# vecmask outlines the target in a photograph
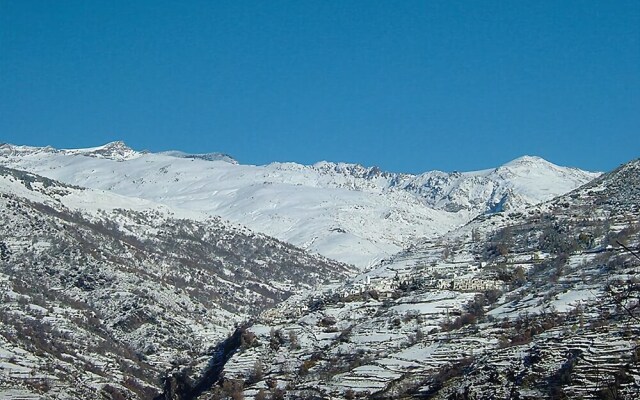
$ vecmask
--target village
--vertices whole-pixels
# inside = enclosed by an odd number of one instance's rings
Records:
[[[475,265],[469,264],[457,265],[453,268],[448,264],[427,266],[417,265],[418,275],[414,272],[397,272],[392,277],[384,276],[374,276],[366,275],[363,279],[347,283],[341,290],[341,294],[344,299],[373,291],[377,293],[379,297],[392,297],[395,291],[407,289],[429,289],[463,291],[472,291],[502,290],[506,287],[503,281],[496,279],[484,279],[475,277],[473,273],[486,266],[486,263],[479,263]]]
[[[325,289],[320,295],[314,296],[310,302],[298,293],[288,300],[287,312],[283,314],[284,308],[277,311],[269,310],[262,313],[261,317],[269,322],[284,318],[295,318],[301,316],[311,308],[323,303],[329,299],[333,301],[344,302],[358,301],[366,298],[391,299],[399,292],[418,290],[444,290],[460,292],[482,292],[494,290],[503,291],[507,289],[507,285],[503,280],[477,277],[478,273],[487,266],[487,262],[461,262],[426,265],[420,261],[413,261],[408,264],[405,269],[388,270],[386,274],[367,274],[352,278],[343,283],[336,281]]]

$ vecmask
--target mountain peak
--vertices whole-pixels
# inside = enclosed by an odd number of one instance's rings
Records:
[[[38,153],[53,153],[57,151],[57,150],[50,146],[42,147],[37,147],[21,145],[16,145],[8,143],[0,143],[0,155],[8,156],[12,155],[16,156],[19,155],[21,156]]]
[[[97,147],[93,148],[83,149],[78,150],[87,150],[92,153],[98,152],[107,153],[112,153],[114,152],[119,153],[134,152],[134,150],[127,145],[126,145],[124,141],[119,140],[113,141]]]
[[[524,155],[504,164],[503,166],[510,166],[531,165],[553,165],[552,163],[539,156]]]
[[[124,141],[119,140],[117,141],[113,141],[106,144],[102,146],[103,148],[108,149],[126,149],[131,150],[131,148],[126,145]]]
[[[70,154],[76,154],[98,158],[104,158],[119,161],[123,161],[139,157],[141,153],[138,152],[129,147],[122,141],[113,141],[101,146],[90,148],[64,150],[65,153]]]

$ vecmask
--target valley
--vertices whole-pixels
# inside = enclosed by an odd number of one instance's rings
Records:
[[[640,394],[639,333],[640,162],[636,159],[605,175],[560,167],[536,157],[523,157],[491,170],[459,173],[429,172],[419,175],[388,173],[374,167],[324,162],[308,166],[289,163],[246,167],[224,154],[151,153],[132,150],[119,141],[97,148],[66,150],[0,144],[0,284],[2,291],[0,350],[0,398],[163,398],[167,399],[420,398],[445,399],[514,398],[635,398]]]

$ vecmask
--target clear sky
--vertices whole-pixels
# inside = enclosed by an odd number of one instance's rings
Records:
[[[525,1],[237,1],[56,1],[0,1],[0,142],[61,147],[89,147],[120,139],[137,149],[228,153],[243,163],[262,164],[278,160],[311,163],[321,160],[356,162],[397,172],[421,172],[427,170],[472,170],[496,166],[524,154],[538,155],[558,164],[605,171],[640,155],[640,1],[539,0]]]

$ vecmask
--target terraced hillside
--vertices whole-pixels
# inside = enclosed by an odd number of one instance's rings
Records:
[[[309,296],[293,296],[278,307],[267,312],[246,333],[247,339],[224,367],[224,378],[201,399],[243,395],[249,398],[413,398],[454,399],[507,398],[515,399],[566,398],[605,399],[617,398],[634,399],[640,396],[639,344],[640,322],[640,260],[636,257],[640,243],[640,161],[636,160],[558,199],[518,212],[506,212],[479,218],[439,239],[423,242],[342,285],[327,286]]]

